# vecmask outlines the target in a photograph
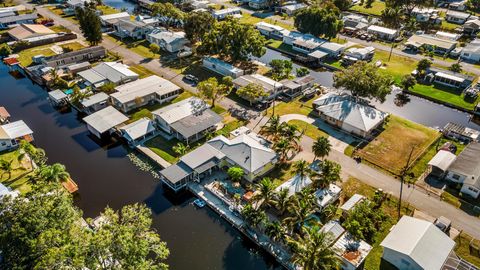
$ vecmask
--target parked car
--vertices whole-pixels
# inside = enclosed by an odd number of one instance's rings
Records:
[[[189,74],[188,74],[184,76],[184,80],[191,82],[195,84],[197,84],[199,80],[198,79],[196,76]]]
[[[443,216],[441,216],[434,221],[434,225],[442,231],[446,233],[448,233],[451,227],[451,221],[445,217]]]

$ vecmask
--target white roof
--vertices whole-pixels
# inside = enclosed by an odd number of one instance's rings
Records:
[[[340,187],[334,184],[330,184],[328,188],[322,189],[317,190],[314,194],[317,199],[317,205],[323,208],[332,203],[337,199],[341,191]]]
[[[341,258],[343,262],[347,262],[352,265],[353,265],[355,269],[363,262],[372,249],[373,248],[369,244],[362,240],[355,240],[353,236],[348,232],[346,232],[336,241],[332,247],[337,256]],[[358,252],[358,256],[352,256],[352,253],[348,253],[349,249],[352,245],[356,246]],[[352,268],[347,268],[350,269]]]
[[[101,62],[100,64],[92,68],[78,73],[79,77],[80,76],[90,83],[95,84],[107,80],[114,83],[118,83],[124,80],[134,78],[138,78],[138,74],[130,70],[128,66],[122,63],[118,62]]]
[[[289,180],[283,183],[275,189],[278,192],[282,190],[283,189],[287,189],[288,191],[288,195],[289,197],[309,186],[312,182],[312,181],[309,176],[304,177],[302,178],[297,174]]]
[[[100,92],[98,93],[93,95],[85,98],[81,101],[82,106],[87,107],[89,107],[95,104],[102,102],[107,101],[109,97],[106,93],[102,92]]]
[[[49,94],[49,97],[55,101],[63,101],[61,100],[65,99],[69,97],[62,91],[57,89],[57,90],[50,91],[48,94]]]
[[[446,171],[449,167],[455,160],[457,156],[449,151],[441,150],[428,162],[428,165],[437,167],[443,171]]]
[[[6,124],[0,126],[0,139],[14,139],[33,134],[33,132],[26,124],[23,120],[18,120],[20,121],[17,121]]]
[[[197,112],[202,111],[207,107],[206,103],[202,100],[198,98],[194,97],[189,98],[176,103],[171,104],[165,107],[159,109],[152,112],[156,117],[163,119],[166,123],[171,124],[175,122],[193,114]]]
[[[152,132],[156,130],[155,129],[153,122],[148,118],[145,117],[122,127],[120,129],[123,133],[126,139],[131,141],[135,140]]]
[[[116,92],[110,95],[113,98],[117,100],[122,103],[124,103],[135,100],[135,98],[140,97],[144,97],[151,94],[155,93],[160,96],[166,94],[173,92],[180,89],[177,85],[156,75],[153,75],[148,77],[134,81],[115,87]]]
[[[345,45],[340,44],[333,42],[326,42],[321,45],[320,44],[320,49],[322,49],[330,51],[337,52],[345,48]]]
[[[241,12],[239,8],[235,7],[233,8],[228,8],[219,10],[215,10],[214,9],[213,14],[219,16],[217,15],[222,15],[226,14],[235,13]]]
[[[358,194],[354,194],[353,196],[340,207],[343,211],[349,211],[354,208],[354,206],[365,198],[363,195]]]
[[[130,14],[127,12],[121,12],[119,13],[109,14],[100,16],[100,19],[104,21],[110,20],[112,19],[129,18],[130,18]]]
[[[381,244],[382,247],[390,249],[408,256],[418,264],[423,270],[439,270],[442,266],[455,246],[455,242],[433,224],[433,223],[408,216],[403,216],[397,224],[392,228],[390,232]]]
[[[103,133],[112,128],[128,120],[128,117],[124,115],[113,107],[109,106],[92,114],[82,119],[86,122],[86,123],[100,133]]]
[[[255,26],[261,28],[267,28],[267,29],[279,31],[279,32],[285,30],[283,27],[276,25],[270,24],[262,21],[257,23],[256,22]]]
[[[387,34],[392,35],[396,34],[398,30],[388,28],[375,25],[372,25],[367,28],[367,31],[371,31],[383,33]]]
[[[463,78],[459,77],[449,74],[441,72],[439,72],[435,73],[436,78],[437,77],[440,77],[445,78],[450,80],[460,82],[458,83],[462,83],[466,80]]]

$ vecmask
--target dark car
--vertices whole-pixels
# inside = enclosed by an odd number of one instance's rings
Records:
[[[191,82],[195,84],[197,84],[199,80],[198,79],[196,76],[189,74],[188,74],[184,76],[184,80]]]

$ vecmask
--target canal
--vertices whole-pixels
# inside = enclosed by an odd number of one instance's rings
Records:
[[[72,177],[79,185],[79,193],[75,198],[76,205],[83,210],[85,217],[95,217],[107,206],[117,209],[125,205],[138,202],[147,204],[153,212],[153,225],[163,240],[167,242],[171,252],[168,263],[174,270],[209,269],[275,269],[279,267],[272,258],[259,251],[255,244],[244,238],[234,229],[215,213],[206,208],[198,209],[191,205],[192,198],[187,195],[180,199],[164,193],[162,186],[148,173],[139,170],[127,157],[128,151],[123,145],[100,146],[90,137],[83,122],[77,116],[76,111],[61,113],[52,108],[47,99],[47,93],[40,87],[34,84],[27,78],[16,80],[7,73],[7,67],[3,63],[0,67],[0,106],[5,106],[12,116],[13,120],[24,120],[34,132],[36,145],[46,150],[50,163],[58,162],[65,164]]]

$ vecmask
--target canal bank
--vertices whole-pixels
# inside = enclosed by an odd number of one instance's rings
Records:
[[[271,256],[259,250],[254,243],[244,237],[210,209],[197,209],[191,205],[193,197],[187,194],[178,198],[164,191],[158,180],[153,179],[150,173],[141,171],[127,158],[130,150],[121,144],[100,145],[92,138],[74,109],[61,113],[52,108],[46,92],[26,78],[17,80],[8,74],[6,66],[0,64],[0,80],[2,84],[0,91],[0,104],[8,109],[14,120],[23,119],[34,131],[37,146],[45,149],[50,163],[59,162],[65,165],[79,186],[79,193],[75,198],[75,202],[84,212],[85,217],[94,217],[107,206],[118,209],[124,205],[138,202],[145,203],[152,209],[154,227],[168,244],[171,252],[168,262],[172,269],[275,269],[280,267]]]

